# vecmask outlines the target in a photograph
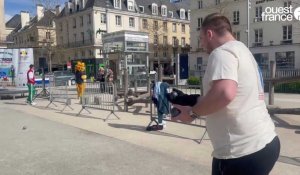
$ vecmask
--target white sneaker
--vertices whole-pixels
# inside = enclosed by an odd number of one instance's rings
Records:
[[[34,102],[32,102],[31,105],[33,105],[33,106],[37,104]]]

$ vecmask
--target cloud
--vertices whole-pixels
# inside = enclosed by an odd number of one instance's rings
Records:
[[[6,22],[12,18],[12,15],[6,14],[5,15],[5,22]]]

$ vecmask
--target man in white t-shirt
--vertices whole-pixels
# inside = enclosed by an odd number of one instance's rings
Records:
[[[263,81],[257,64],[251,52],[243,43],[236,41],[232,34],[230,22],[226,17],[218,13],[214,13],[207,16],[203,22],[200,35],[200,39],[202,46],[209,55],[206,71],[203,80],[204,93],[202,97],[198,98],[198,102],[192,107],[186,106],[175,105],[182,113],[173,119],[185,122],[192,122],[198,115],[207,116],[207,130],[214,149],[213,154],[212,175],[265,175],[269,174],[278,158],[280,150],[280,143],[275,131],[275,126],[268,113],[264,100],[264,96]]]

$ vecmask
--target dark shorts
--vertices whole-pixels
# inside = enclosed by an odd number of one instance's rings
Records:
[[[279,156],[280,150],[280,142],[278,137],[277,136],[261,150],[257,152],[239,158],[231,159],[219,159],[213,158],[212,167],[212,175],[268,175],[272,169]]]

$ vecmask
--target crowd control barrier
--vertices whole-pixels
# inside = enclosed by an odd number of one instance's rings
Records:
[[[50,103],[45,107],[47,108],[52,104],[56,107],[58,106],[55,103],[55,102],[62,103],[65,105],[63,109],[60,111],[63,112],[67,107],[70,108],[71,110],[75,110],[70,106],[71,104],[71,99],[69,93],[70,92],[68,88],[69,88],[68,84],[66,82],[64,86],[63,83],[59,84],[59,86],[55,86],[57,85],[52,80],[54,79],[50,79],[49,84],[49,99]]]
[[[175,86],[170,86],[168,90],[168,92],[171,92],[173,88],[175,88],[181,91],[186,94],[200,94],[201,96],[201,85],[179,85]],[[198,140],[197,140],[199,144],[201,143],[205,136],[207,132],[206,127],[205,118],[204,118],[200,117],[202,118],[197,119],[192,123],[188,124],[186,123],[182,123],[182,124],[188,125],[201,127],[205,129],[200,139]],[[147,127],[151,126],[152,123],[154,123],[158,124],[157,117],[157,110],[152,100],[150,100],[150,122]],[[163,118],[164,121],[171,121],[170,118],[170,114],[166,114],[168,115]],[[152,98],[153,92],[153,90],[150,91],[150,95]],[[170,102],[169,111],[170,111],[172,107],[172,105]],[[153,87],[153,84],[150,86]]]
[[[90,113],[91,113],[88,109],[88,108],[101,110],[110,111],[110,114],[106,117],[105,122],[113,114],[116,118],[121,119],[115,114],[117,96],[116,89],[114,84],[110,82],[96,82],[90,83],[92,82],[88,82],[86,83],[85,84],[85,90],[82,97],[81,101],[82,105],[82,109],[80,111],[77,115],[80,115],[83,110],[85,110]]]

